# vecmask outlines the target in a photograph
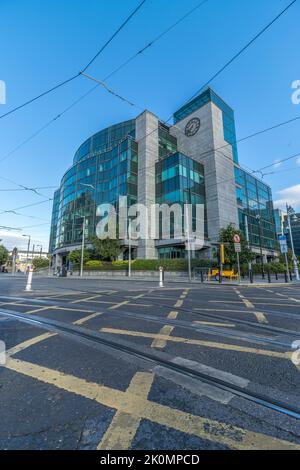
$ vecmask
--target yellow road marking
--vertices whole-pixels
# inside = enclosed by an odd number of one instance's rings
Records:
[[[259,323],[264,324],[268,324],[268,321],[265,316],[262,312],[258,312],[257,311],[253,312],[257,319]]]
[[[9,357],[40,342],[57,335],[56,333],[46,333],[41,335],[40,335],[33,338],[25,341],[13,347],[6,351],[7,357]]]
[[[252,348],[229,344],[212,342],[208,341],[191,339],[181,337],[169,336],[161,334],[156,334],[137,331],[125,330],[110,328],[103,328],[99,331],[106,333],[120,335],[149,338],[150,339],[155,339],[163,341],[171,341],[177,343],[183,343],[189,345],[193,345],[224,350],[241,352],[283,359],[290,359],[292,353],[288,352],[284,353],[275,351]]]
[[[237,326],[235,324],[225,323],[218,323],[202,321],[194,321],[193,323],[197,324],[201,324],[210,326],[225,327],[233,327]]]
[[[83,292],[66,292],[68,293],[54,294],[45,295],[41,295],[38,297],[34,297],[38,299],[49,298],[55,298],[67,296],[76,295],[81,295],[85,293]]]
[[[165,347],[166,347],[167,343],[165,340],[155,339],[154,340],[151,345],[152,348],[157,348],[161,349]],[[172,332],[174,329],[174,327],[170,325],[166,325],[160,330],[159,335],[169,336]],[[175,311],[171,311],[168,316],[167,318],[170,319],[176,319],[178,315],[178,312]]]
[[[174,327],[170,325],[165,325],[160,331],[157,336],[157,339],[154,339],[154,340],[151,345],[152,348],[156,348],[160,349],[164,348],[167,344],[167,342],[166,338],[169,338],[169,336],[172,332],[174,329]],[[154,334],[153,338],[155,336]]]
[[[126,450],[130,448],[133,440],[142,420],[141,416],[135,416],[118,409],[109,427],[97,448],[97,450]],[[143,399],[147,399],[154,379],[154,374],[138,372],[133,378],[129,386],[124,395],[124,401],[134,406],[137,397]]]
[[[122,306],[126,305],[130,303],[130,301],[123,301],[109,308],[110,309],[114,310]]]
[[[6,351],[7,357],[9,357],[32,346],[52,337],[57,336],[57,333],[45,333],[43,334],[35,337],[25,341],[13,347]],[[73,322],[73,324],[79,325],[84,323],[93,318],[102,314],[103,313],[99,312],[82,318],[82,319]]]
[[[178,300],[174,306],[174,307],[179,308],[183,305],[183,300]]]
[[[90,301],[94,299],[96,299],[103,296],[101,295],[103,294],[99,294],[83,299],[78,299],[74,301],[70,302],[73,304],[84,302]]]
[[[142,298],[147,294],[141,294],[139,295],[130,297],[133,299],[137,299]]]
[[[246,297],[242,295],[238,289],[234,289],[237,294],[243,302],[247,308],[251,309],[255,309],[255,307]],[[253,311],[255,312],[253,312],[258,322],[262,324],[268,324],[268,321],[265,315],[261,312]]]
[[[81,325],[92,319],[93,319],[103,314],[101,312],[98,312],[94,313],[88,316],[78,320],[72,323],[75,325]]]
[[[175,320],[177,318],[178,314],[178,312],[176,311],[171,311],[168,316],[168,317],[166,318]]]
[[[33,314],[43,311],[51,309],[51,307],[47,306],[48,307],[43,307],[28,311],[24,312],[27,314]]]
[[[246,430],[235,426],[174,409],[141,397],[139,393],[125,392],[87,381],[83,379],[41,366],[27,362],[9,358],[5,367],[8,369],[60,389],[97,402],[104,406],[126,414],[137,419],[144,419],[181,432],[228,446],[234,449],[253,449],[275,450],[288,449],[299,450],[300,446],[296,444],[259,433]],[[152,378],[152,373],[147,382],[145,379],[145,390]]]

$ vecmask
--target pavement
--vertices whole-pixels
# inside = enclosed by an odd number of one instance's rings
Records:
[[[26,278],[0,275],[0,339],[6,345],[6,362],[0,366],[0,449],[42,449],[117,450],[287,449],[300,450],[300,414],[299,397],[300,375],[300,284],[221,285],[173,282],[166,281],[164,288],[159,288],[156,283],[144,280],[118,280],[33,277],[33,292],[25,292]]]

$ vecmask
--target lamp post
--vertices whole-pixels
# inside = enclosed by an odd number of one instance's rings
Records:
[[[256,220],[258,221],[259,229],[259,240],[260,248],[261,260],[262,272],[262,276],[263,280],[265,278],[264,263],[263,253],[262,242],[261,222],[261,217],[258,213],[256,216]]]
[[[83,271],[84,257],[85,239],[86,218],[86,217],[84,214],[83,216],[82,237],[81,256],[80,275],[80,277],[83,277]],[[83,183],[79,183],[81,186],[88,187],[95,191],[97,189],[91,184]]]
[[[289,232],[290,236],[290,240],[292,249],[293,261],[294,273],[297,281],[299,281],[300,280],[298,266],[297,258],[295,252],[294,248],[294,244],[292,231],[291,218],[292,213],[295,221],[296,220],[298,219],[292,210],[288,205],[286,205],[287,209],[287,215]]]
[[[250,240],[249,231],[248,216],[249,215],[245,214],[245,229],[247,245],[249,250],[250,250]],[[249,270],[249,274],[250,280],[250,282],[252,278],[253,280],[252,271],[252,263],[253,262],[249,261],[248,266]]]
[[[132,234],[131,233],[131,222],[129,218],[128,225],[128,246],[129,250],[128,255],[128,277],[131,277],[131,264],[132,260],[131,247],[131,238]]]

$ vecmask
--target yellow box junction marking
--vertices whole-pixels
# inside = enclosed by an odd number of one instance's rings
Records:
[[[170,336],[162,334],[156,334],[138,331],[124,330],[120,329],[108,328],[103,328],[99,331],[106,333],[118,335],[124,335],[136,337],[142,337],[146,338],[159,340],[164,341],[171,341],[177,343],[183,343],[189,345],[199,346],[224,350],[255,354],[269,357],[273,357],[283,359],[290,359],[292,354],[291,352],[279,352],[275,351],[252,348],[229,344],[223,343],[219,343],[201,340],[192,339],[180,337]]]
[[[98,447],[103,450],[106,446],[114,445],[130,446],[137,429],[137,422],[144,419],[175,430],[220,444],[220,443],[234,449],[299,450],[300,446],[296,444],[259,433],[254,432],[207,418],[197,416],[148,400],[147,396],[153,379],[153,374],[142,373],[135,376],[128,390],[125,392],[95,383],[42,366],[9,357],[5,367],[10,370],[76,395],[95,401],[106,407],[116,410],[116,415]],[[133,418],[129,421],[124,421],[124,414]],[[124,430],[124,424],[128,425]]]
[[[121,410],[118,410],[115,415],[109,427],[97,448],[97,450],[126,450],[130,448],[133,440],[140,425],[142,419],[141,416],[134,416]],[[137,397],[143,399],[147,399],[154,379],[154,374],[148,373],[138,372],[133,378],[125,393],[124,401],[134,406]]]
[[[255,307],[246,297],[242,295],[238,289],[234,289],[234,290],[241,299],[247,308],[251,309],[255,309]],[[258,322],[262,324],[268,324],[268,321],[264,314],[261,312],[253,311],[255,312],[253,312]]]
[[[167,342],[168,341],[159,339],[154,339],[151,345],[152,348],[156,348],[161,349],[167,346]],[[167,336],[167,337],[171,334],[174,329],[174,327],[170,325],[166,325],[160,330],[159,335]],[[176,319],[178,315],[178,312],[174,311],[171,311],[168,316],[167,318],[170,319]]]

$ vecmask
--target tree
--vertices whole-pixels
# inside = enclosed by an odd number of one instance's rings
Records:
[[[0,245],[0,265],[1,265],[5,264],[8,260],[9,256],[8,251],[3,245]]]
[[[242,264],[247,263],[254,260],[255,256],[250,249],[246,240],[243,233],[235,228],[231,223],[225,229],[221,229],[219,239],[220,243],[225,243],[225,264],[230,266],[232,268],[237,262],[237,256],[235,252],[234,243],[233,239],[234,235],[238,234],[241,240],[241,244],[240,263]]]
[[[81,261],[81,250],[75,250],[71,252],[70,252],[67,259],[75,265],[80,265]],[[89,250],[84,250],[84,254],[83,259],[84,264],[91,258],[91,254]]]
[[[118,256],[121,252],[121,248],[119,240],[109,239],[101,240],[96,237],[94,237],[92,241],[94,248],[94,256],[103,261],[111,261],[116,260]]]
[[[45,258],[44,258],[37,257],[33,259],[32,263],[35,269],[39,269],[48,268],[49,264],[49,260]]]

